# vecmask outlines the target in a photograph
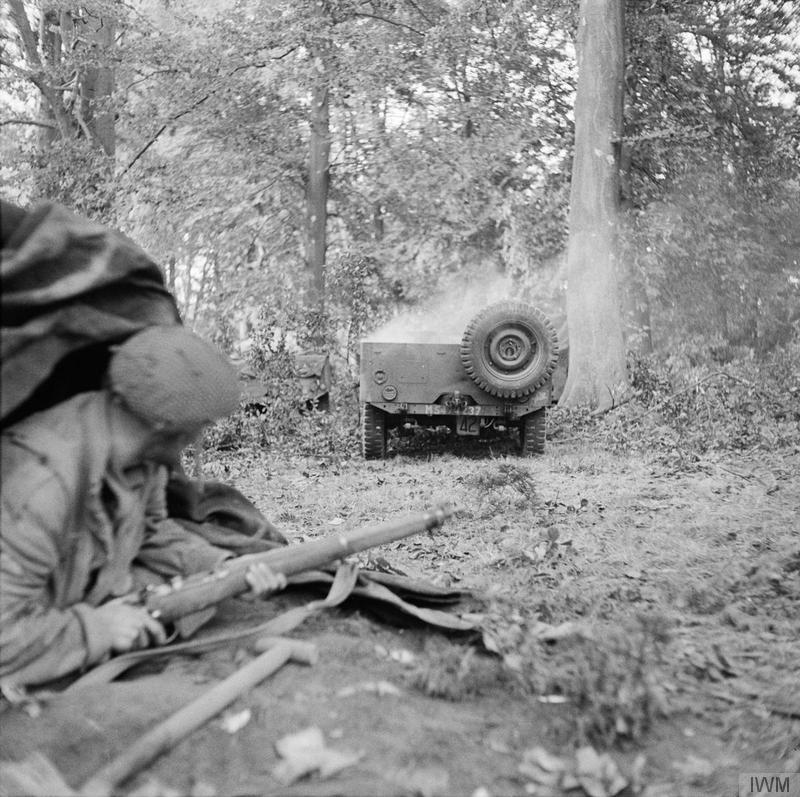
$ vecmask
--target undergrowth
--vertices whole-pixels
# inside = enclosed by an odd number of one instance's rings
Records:
[[[608,745],[616,741],[639,739],[658,717],[666,715],[669,710],[666,694],[660,685],[665,647],[669,639],[666,627],[661,618],[642,615],[626,626],[593,627],[590,637],[575,637],[565,643],[557,642],[549,654],[542,655],[542,644],[529,660],[530,668],[528,675],[531,687],[539,693],[564,695],[574,707],[575,732],[578,740]]]
[[[406,676],[406,683],[411,687],[419,690],[428,696],[453,701],[465,700],[489,693],[500,687],[509,687],[513,685],[513,678],[498,659],[479,654],[475,647],[452,644],[432,637],[425,645],[424,657],[420,657],[418,663]]]
[[[355,456],[359,450],[359,423],[358,406],[348,381],[335,376],[329,399],[329,410],[306,403],[303,399],[299,385],[287,366],[286,372],[263,380],[268,398],[263,404],[254,405],[243,402],[236,412],[216,424],[205,433],[204,446],[206,450],[249,452],[265,451],[337,461]]]
[[[554,439],[574,439],[593,440],[614,451],[649,451],[678,465],[688,465],[708,451],[789,448],[800,448],[800,345],[794,344],[759,358],[747,357],[721,365],[714,363],[695,365],[674,355],[668,358],[629,356],[630,399],[598,418],[586,407],[573,409],[553,408],[548,414],[548,436]]]
[[[535,615],[525,618],[517,611],[501,610],[502,620],[498,623],[496,614],[490,637],[484,636],[485,643],[501,657],[507,672],[513,675],[516,686],[544,703],[564,702],[576,709],[569,713],[570,723],[565,730],[574,742],[606,745],[640,739],[658,717],[668,715],[670,708],[666,693],[661,685],[669,669],[667,651],[670,639],[669,621],[657,611],[618,617],[615,622],[570,622],[556,627],[561,632],[546,638],[536,633],[541,624]]]

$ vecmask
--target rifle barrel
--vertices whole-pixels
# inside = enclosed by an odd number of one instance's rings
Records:
[[[215,604],[226,598],[241,594],[250,588],[245,576],[251,564],[264,561],[273,571],[289,576],[324,566],[345,556],[439,527],[453,514],[453,510],[443,505],[426,512],[412,514],[400,519],[366,526],[308,542],[285,546],[259,554],[234,559],[212,572],[188,577],[182,582],[166,589],[157,588],[146,595],[145,605],[152,616],[164,622],[169,622]]]

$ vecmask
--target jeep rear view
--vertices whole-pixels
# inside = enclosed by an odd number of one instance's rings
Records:
[[[469,322],[460,341],[399,342],[365,341],[361,343],[360,400],[362,407],[362,450],[365,458],[381,458],[386,455],[388,430],[413,424],[424,426],[447,426],[459,436],[476,437],[494,427],[518,427],[521,452],[524,456],[543,453],[545,446],[545,412],[552,399],[552,374],[558,362],[559,348],[555,329],[547,317],[536,307],[516,301],[504,301],[485,308]]]

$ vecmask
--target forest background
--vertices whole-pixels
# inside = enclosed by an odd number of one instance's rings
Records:
[[[161,262],[186,323],[249,365],[271,386],[275,401],[257,425],[243,413],[211,436],[210,445],[257,444],[346,454],[357,446],[357,342],[385,322],[419,310],[434,319],[504,296],[520,297],[544,308],[565,335],[570,208],[575,142],[578,4],[570,1],[333,0],[288,2],[6,2],[2,23],[2,177],[6,198],[25,204],[47,197],[123,230]],[[571,396],[550,424],[580,425],[598,405],[623,405],[630,399],[666,406],[676,428],[685,431],[694,400],[711,401],[732,423],[694,432],[699,446],[773,446],[798,435],[789,403],[797,398],[797,336],[800,319],[800,153],[798,21],[789,1],[745,0],[685,3],[654,1],[604,4],[624,14],[624,55],[616,99],[624,106],[620,135],[608,143],[615,188],[614,291],[629,364],[619,396]],[[336,415],[302,417],[291,389],[291,351],[311,347],[332,352],[337,366]],[[572,283],[589,300],[609,283],[605,274]],[[572,333],[590,319],[569,318]]]

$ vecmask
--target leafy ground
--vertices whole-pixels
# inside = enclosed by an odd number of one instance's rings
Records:
[[[434,441],[395,452],[387,461],[283,459],[263,453],[220,455],[206,464],[206,475],[235,484],[291,537],[308,538],[414,511],[446,499],[462,507],[459,516],[434,535],[420,535],[381,549],[379,556],[406,572],[474,591],[460,609],[482,623],[482,640],[463,640],[428,631],[400,629],[345,608],[331,611],[302,625],[293,635],[317,643],[321,660],[311,667],[289,665],[235,704],[229,718],[247,721],[238,731],[213,720],[125,786],[128,794],[424,795],[560,795],[558,784],[577,787],[569,794],[610,794],[627,782],[625,795],[734,795],[740,773],[800,771],[800,523],[800,451],[797,447],[701,455],[679,465],[655,451],[626,452],[580,437],[553,441],[544,457],[523,461],[504,443],[471,447]],[[147,728],[237,668],[252,652],[238,646],[197,657],[176,658],[163,668],[135,671],[116,683],[50,699],[38,712],[7,708],[0,717],[4,758],[19,758],[35,749],[45,753],[73,787],[78,785]],[[349,765],[325,779],[317,773],[286,786],[279,778],[277,740],[311,726],[320,729],[328,749],[352,756]],[[222,619],[267,618],[292,599],[283,595],[258,605],[231,600]]]

